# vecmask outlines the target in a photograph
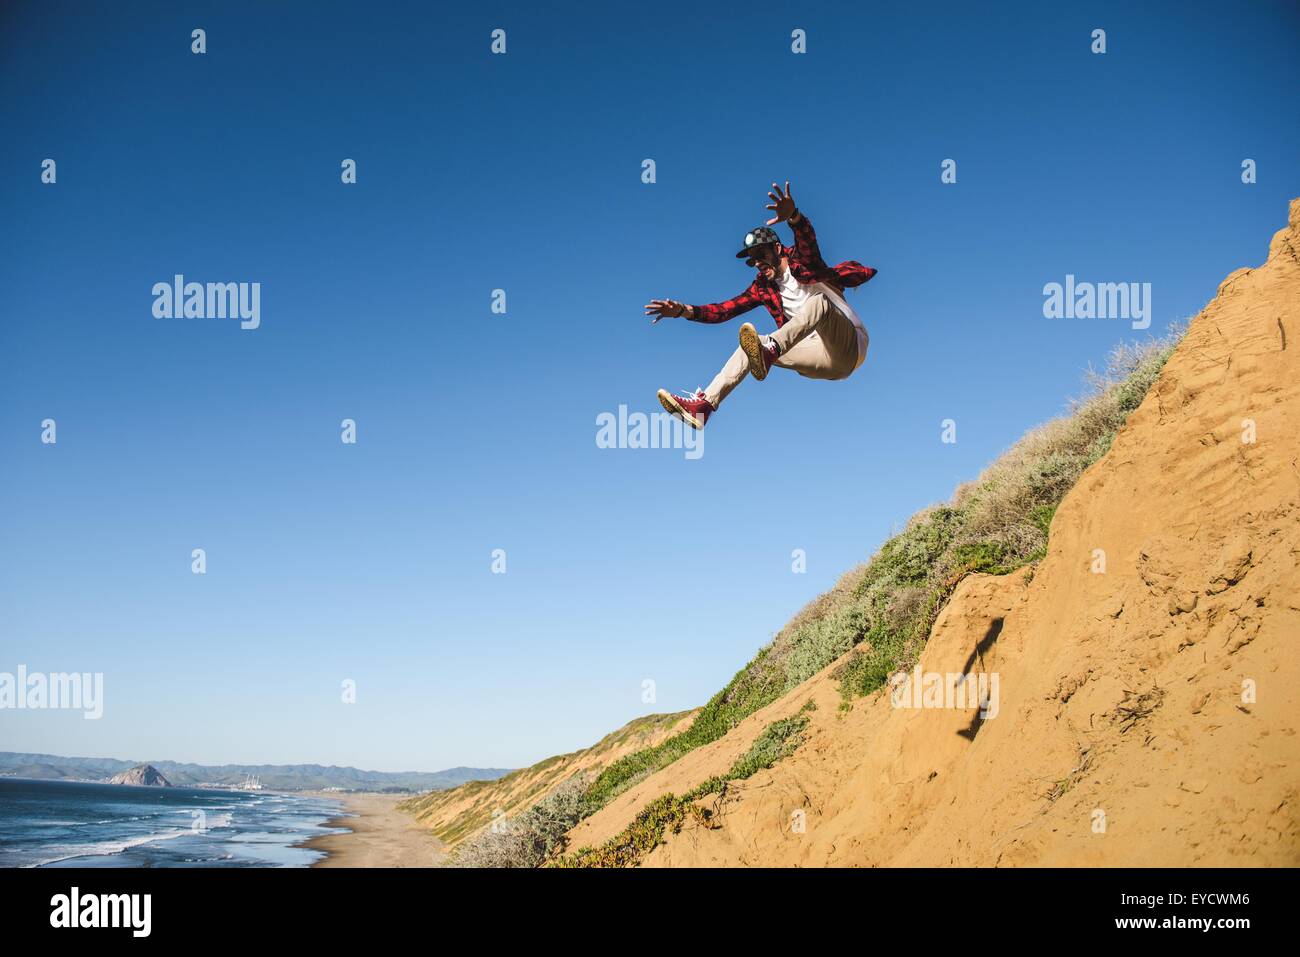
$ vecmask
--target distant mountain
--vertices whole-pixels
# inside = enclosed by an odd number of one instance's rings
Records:
[[[203,785],[238,786],[251,776],[258,777],[265,788],[283,790],[314,790],[328,788],[371,791],[420,792],[453,788],[471,780],[494,780],[508,773],[511,769],[458,767],[437,772],[383,772],[314,764],[296,765],[231,765],[213,766],[158,760],[147,762],[106,758],[70,757],[30,753],[0,752],[0,776],[58,780],[103,781],[124,771],[147,764],[157,771],[174,786],[189,787]]]
[[[152,765],[146,764],[133,767],[112,776],[107,783],[111,784],[160,787],[172,787],[171,783]]]

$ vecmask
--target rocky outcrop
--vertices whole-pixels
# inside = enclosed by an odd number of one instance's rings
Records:
[[[171,783],[155,768],[148,764],[142,764],[118,773],[109,778],[107,783],[141,786],[162,787],[172,787]]]

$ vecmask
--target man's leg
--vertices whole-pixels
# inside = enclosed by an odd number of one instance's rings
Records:
[[[826,295],[818,294],[810,299],[802,310],[769,337],[777,344],[780,353],[774,364],[813,379],[842,379],[851,374],[857,366],[858,348],[856,328]]]
[[[745,378],[749,370],[748,360],[744,351],[738,348],[727,361],[721,370],[705,390],[706,397],[715,410],[733,389]]]
[[[702,429],[710,416],[716,411],[722,402],[749,372],[749,360],[743,349],[737,349],[728,360],[706,390],[698,390],[692,394],[674,395],[660,388],[658,397],[665,410],[681,419],[696,429]]]

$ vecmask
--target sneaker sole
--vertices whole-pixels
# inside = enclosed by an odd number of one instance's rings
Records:
[[[703,429],[703,424],[683,407],[673,395],[665,390],[660,389],[657,394],[659,401],[665,410],[679,418],[694,429],[699,430]]]
[[[748,358],[750,374],[757,380],[764,380],[768,372],[764,359],[761,341],[754,326],[749,323],[743,323],[739,331],[739,343]]]

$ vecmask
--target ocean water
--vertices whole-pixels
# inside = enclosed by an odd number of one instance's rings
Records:
[[[324,856],[322,852],[292,846],[309,838],[342,830],[325,826],[325,820],[342,815],[342,802],[333,799],[269,793],[185,788],[164,788],[0,778],[0,867],[305,867]]]

